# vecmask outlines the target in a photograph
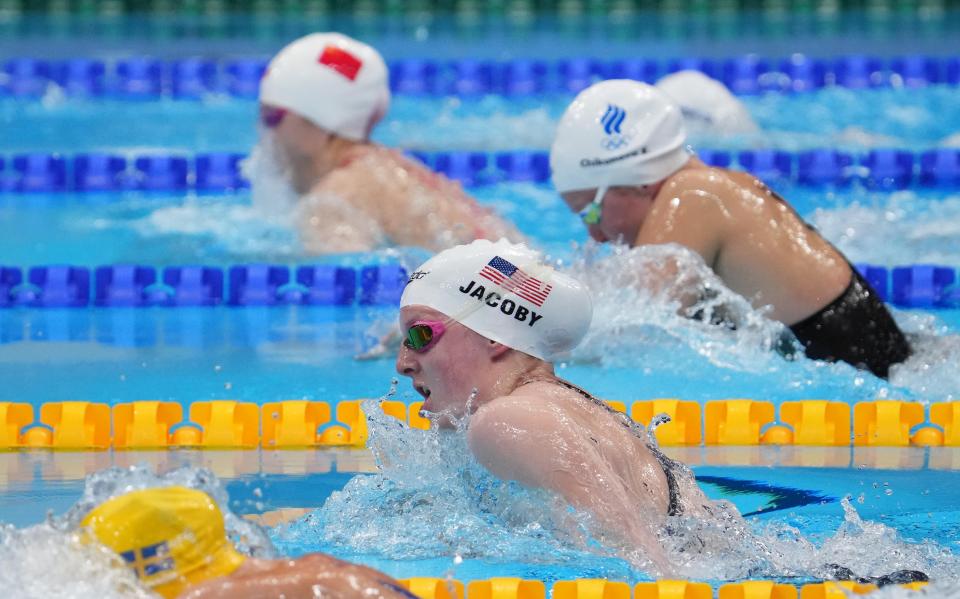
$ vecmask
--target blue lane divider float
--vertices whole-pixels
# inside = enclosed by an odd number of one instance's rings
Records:
[[[359,269],[337,265],[303,265],[292,268],[284,265],[250,264],[228,267],[228,283],[225,288],[224,269],[210,266],[184,266],[163,268],[162,275],[153,267],[141,265],[111,265],[95,268],[91,299],[90,270],[83,267],[64,265],[29,267],[25,280],[21,268],[0,265],[0,308],[28,307],[45,308],[99,306],[105,307],[190,306],[215,306],[223,304],[236,307],[287,305],[397,305],[409,275],[400,264],[365,265]],[[880,298],[903,308],[960,308],[960,288],[956,269],[948,266],[927,264],[887,267],[857,263],[856,268],[876,290]]]
[[[147,192],[184,192],[189,189],[202,193],[217,193],[249,188],[249,183],[243,176],[241,170],[242,153],[215,152],[198,154],[192,157],[179,155],[155,154],[128,158],[115,154],[93,153],[75,155],[69,160],[61,155],[37,153],[16,155],[7,160],[0,157],[0,191],[19,193],[84,192],[116,192],[133,190]]]
[[[201,153],[193,157],[157,154],[130,158],[107,154],[81,154],[68,159],[58,154],[24,154],[0,159],[0,191],[19,194],[65,192],[116,192],[129,191],[183,193],[189,190],[201,193],[218,193],[234,191],[250,187],[241,171],[242,153]],[[859,155],[827,148],[792,153],[771,149],[749,150],[736,153],[705,149],[698,153],[708,165],[741,168],[765,180],[774,179],[812,186],[848,186],[856,181],[873,190],[905,189],[915,185],[933,188],[960,188],[960,148],[940,148],[917,154],[902,149],[881,148]],[[547,183],[551,177],[547,152],[521,150],[493,153],[458,151],[431,153],[408,151],[408,155],[469,187],[506,182]]]
[[[224,270],[218,267],[195,265],[163,268],[162,273],[153,267],[141,265],[106,265],[94,269],[91,298],[91,271],[84,267],[62,265],[29,267],[25,281],[23,271],[18,267],[0,266],[0,308],[27,307],[45,308],[98,306],[105,307],[184,307],[228,305],[233,306],[314,305],[397,305],[407,278],[406,270],[398,264],[367,265],[358,272],[352,267],[333,265],[304,265],[295,267],[293,278],[289,267],[284,265],[250,264],[227,268],[226,287]]]
[[[546,93],[576,93],[595,82],[607,78],[629,78],[651,82],[661,76],[682,69],[694,69],[721,80],[736,93],[803,92],[832,85],[858,89],[889,86],[918,87],[934,84],[960,84],[960,58],[913,55],[885,59],[857,54],[824,61],[798,54],[776,60],[750,55],[718,60],[690,57],[659,62],[647,60],[601,60],[586,56],[553,61],[522,59],[501,62],[466,58],[453,61],[406,59],[389,63],[391,89],[397,94],[472,96],[493,93],[510,97]],[[52,82],[69,95],[145,100],[168,96],[180,99],[199,99],[210,94],[227,94],[242,98],[255,98],[269,57],[253,57],[217,61],[201,57],[169,61],[148,57],[130,57],[111,62],[78,58],[62,61],[48,61],[22,57],[7,59],[0,70],[0,95],[33,99],[44,95]]]

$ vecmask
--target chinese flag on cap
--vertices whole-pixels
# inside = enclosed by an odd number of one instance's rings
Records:
[[[362,61],[352,54],[345,50],[335,46],[326,46],[319,58],[318,62],[336,71],[351,81],[355,80],[356,76],[363,65]]]

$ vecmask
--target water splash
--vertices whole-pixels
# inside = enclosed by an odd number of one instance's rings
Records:
[[[609,369],[628,368],[650,378],[683,377],[684,381],[671,392],[682,395],[685,385],[695,380],[728,380],[736,373],[751,373],[741,392],[746,396],[806,399],[815,396],[835,398],[850,402],[886,398],[934,402],[955,400],[960,384],[960,374],[954,366],[960,353],[960,337],[933,314],[893,310],[895,319],[909,336],[915,353],[905,363],[892,366],[890,380],[884,381],[844,363],[826,363],[806,359],[787,329],[767,316],[767,310],[753,308],[746,299],[728,289],[698,255],[678,245],[604,248],[591,242],[575,251],[573,261],[564,268],[591,288],[595,313],[589,334],[572,356],[575,361],[600,365]],[[666,284],[660,274],[666,264],[676,264],[677,275],[672,273]],[[686,296],[697,298],[689,307],[682,306],[678,298]]]
[[[960,558],[933,541],[907,542],[893,529],[881,523],[862,521],[847,497],[840,502],[844,512],[844,520],[833,534],[820,542],[797,527],[782,521],[753,525],[740,518],[733,507],[725,502],[715,502],[715,518],[702,519],[682,518],[670,525],[671,536],[665,539],[683,577],[713,580],[737,580],[749,578],[822,579],[829,576],[829,564],[838,564],[849,568],[859,576],[881,576],[897,570],[917,570],[927,573],[933,580],[960,581]]]
[[[811,223],[853,261],[890,266],[921,263],[960,264],[960,246],[955,242],[960,234],[960,196],[955,194],[933,201],[929,198],[921,198],[913,191],[902,191],[889,194],[878,194],[863,202],[855,202],[845,207],[816,209],[810,217]]]
[[[88,476],[81,497],[63,516],[52,518],[50,522],[53,527],[63,531],[73,531],[78,527],[85,516],[94,508],[109,499],[132,491],[156,487],[183,486],[205,492],[216,501],[224,516],[227,534],[240,551],[256,557],[274,557],[276,553],[268,538],[260,527],[236,515],[229,507],[229,498],[220,480],[208,469],[185,466],[163,474],[157,474],[147,465],[138,465],[125,468],[117,467],[106,469]]]
[[[780,359],[771,350],[780,345],[784,327],[766,317],[765,310],[754,309],[745,298],[729,290],[696,253],[674,244],[631,248],[618,244],[608,250],[591,242],[584,246],[569,268],[570,273],[590,287],[594,303],[593,321],[587,338],[574,355],[581,360],[599,361],[605,365],[633,365],[634,354],[626,348],[634,346],[657,347],[657,351],[667,354],[677,350],[691,350],[717,366],[744,371],[761,372],[774,368]],[[688,307],[680,304],[684,296],[697,298]],[[666,277],[664,268],[669,264],[676,265],[675,272]]]
[[[299,201],[300,197],[292,185],[292,178],[289,166],[282,161],[278,148],[270,135],[261,135],[248,157],[240,165],[243,176],[250,181],[253,204],[263,215],[281,215],[288,218],[293,212]]]
[[[272,558],[278,555],[269,538],[259,526],[236,515],[229,509],[227,493],[219,479],[205,468],[183,467],[158,476],[149,466],[134,466],[127,468],[110,468],[88,476],[81,498],[63,516],[50,516],[47,522],[20,530],[10,527],[0,528],[0,586],[7,596],[30,598],[59,597],[85,599],[100,597],[105,599],[156,597],[138,585],[135,577],[117,556],[102,546],[81,542],[78,528],[84,517],[94,508],[109,499],[131,491],[156,487],[183,486],[204,491],[216,500],[224,516],[227,535],[240,552],[256,557]],[[12,589],[19,589],[13,596],[7,592]]]
[[[551,513],[563,513],[549,495],[495,479],[473,460],[462,431],[417,430],[383,413],[375,399],[363,404],[368,418],[369,442],[379,467],[377,475],[355,477],[340,491],[333,493],[322,507],[300,520],[275,531],[272,539],[283,552],[294,553],[323,550],[341,554],[379,555],[394,560],[429,559],[439,556],[494,559],[498,561],[533,561],[539,563],[574,563],[582,553],[571,547],[571,540],[552,520]],[[467,421],[459,420],[456,425],[463,430]]]
[[[124,566],[115,554],[100,546],[81,543],[79,534],[63,532],[45,523],[20,530],[7,526],[0,526],[0,586],[5,597],[20,599],[45,599],[52,597],[67,599],[146,599],[157,597],[139,585],[133,572]]]
[[[497,480],[477,464],[469,452],[463,432],[417,431],[383,414],[374,400],[365,404],[371,443],[380,470],[375,475],[355,477],[320,508],[297,521],[273,531],[273,541],[286,554],[323,550],[347,557],[365,556],[367,560],[416,560],[457,557],[501,564],[527,564],[533,573],[560,566],[569,568],[567,576],[595,575],[634,581],[649,578],[637,564],[643,560],[633,551],[616,549],[589,535],[590,517],[573,511],[556,495]],[[878,575],[905,568],[922,570],[937,578],[954,580],[960,570],[960,559],[931,541],[907,543],[892,529],[881,524],[862,521],[847,500],[843,500],[844,522],[833,535],[819,543],[788,522],[746,522],[728,502],[710,502],[707,515],[672,517],[660,537],[679,576],[720,581],[759,577],[809,580],[825,576],[824,565],[839,562],[860,575]]]

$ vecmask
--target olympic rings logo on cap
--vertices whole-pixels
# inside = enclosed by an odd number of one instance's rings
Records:
[[[606,150],[614,150],[622,148],[628,145],[632,139],[632,135],[611,135],[602,139],[600,146]]]

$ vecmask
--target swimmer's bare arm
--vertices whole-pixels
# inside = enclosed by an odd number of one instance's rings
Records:
[[[367,251],[383,244],[382,227],[368,214],[365,205],[357,200],[363,196],[365,184],[346,169],[337,169],[322,179],[302,201],[300,229],[305,248],[312,253],[349,252]]]
[[[231,575],[211,580],[190,589],[180,595],[179,599],[258,599],[266,597],[283,597],[287,599],[314,599],[318,597],[356,597],[394,599],[412,599],[412,595],[390,577],[373,569],[343,561],[324,554],[317,553],[290,560],[264,560],[250,559]]]
[[[512,224],[478,203],[453,182],[442,179],[437,187],[423,185],[421,179],[429,179],[437,177],[422,166],[399,160],[388,154],[381,157],[382,163],[371,160],[357,160],[329,174],[319,185],[326,193],[344,198],[374,221],[390,242],[398,245],[423,247],[435,251],[480,238],[497,239],[504,237],[516,242],[523,241],[523,237]],[[379,168],[383,171],[372,175],[370,168]],[[425,169],[422,174],[415,169]]]
[[[713,268],[723,248],[723,242],[729,228],[730,214],[723,197],[730,191],[706,177],[703,171],[682,173],[666,184],[659,194],[655,204],[635,241],[634,246],[651,245],[677,244],[697,254],[707,266]],[[691,306],[700,298],[698,290],[703,281],[691,280],[687,284],[680,278],[694,276],[690,269],[683,269],[675,257],[655,265],[651,264],[644,274],[644,285],[654,294],[667,293],[680,301],[682,309]]]
[[[587,511],[595,517],[603,533],[612,536],[630,548],[640,548],[662,576],[669,573],[669,565],[652,524],[642,515],[643,509],[630,497],[636,497],[625,488],[623,480],[571,420],[555,409],[544,409],[542,398],[535,396],[509,396],[496,399],[480,408],[471,419],[468,438],[471,449],[480,463],[500,479],[516,481],[526,486],[542,488],[555,492],[576,508]]]

